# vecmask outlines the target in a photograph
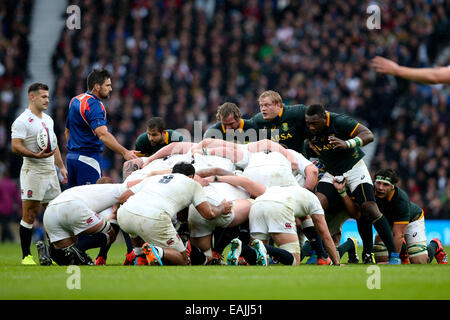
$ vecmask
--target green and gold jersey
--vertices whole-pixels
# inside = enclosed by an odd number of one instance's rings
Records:
[[[265,120],[260,112],[253,117],[252,118],[254,127],[258,134],[258,140],[267,139],[283,144],[289,149],[292,149],[303,154],[303,143],[305,139],[305,115],[307,107],[302,104],[296,104],[298,105],[284,106],[279,115],[275,118],[271,120]]]
[[[410,201],[408,196],[405,191],[400,188],[395,186],[391,193],[385,199],[377,198],[376,199],[377,204],[382,214],[385,215],[391,225],[396,224],[407,224],[413,221],[420,219],[423,215],[423,210],[415,203]]]
[[[245,143],[253,142],[257,139],[256,135],[256,131],[254,129],[252,120],[241,119],[240,124],[238,129],[234,130],[226,130],[222,124],[222,122],[218,122],[208,128],[204,134],[204,138],[212,138],[225,140],[230,142]]]
[[[327,116],[326,128],[324,134],[319,136],[315,136],[306,128],[307,137],[319,155],[315,154],[306,142],[305,145],[307,156],[314,157],[318,157],[325,166],[326,171],[333,175],[341,175],[352,168],[358,161],[362,159],[365,154],[359,147],[348,149],[334,149],[333,147],[328,141],[329,136],[334,136],[342,140],[347,140],[353,138],[356,130],[359,125],[358,121],[346,115],[326,112]]]
[[[147,132],[143,133],[136,138],[135,146],[135,150],[140,151],[141,156],[149,156],[155,153],[163,147],[167,145],[172,142],[180,142],[185,140],[185,137],[179,133],[173,130],[167,129],[169,130],[165,130],[165,134],[162,143],[152,146],[147,136]]]

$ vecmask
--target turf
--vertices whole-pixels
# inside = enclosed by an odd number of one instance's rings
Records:
[[[0,300],[28,299],[51,300],[67,299],[84,300],[96,299],[102,300],[305,300],[428,300],[450,300],[450,269],[448,265],[439,265],[434,262],[427,265],[403,265],[399,266],[379,265],[379,288],[369,289],[368,284],[376,284],[370,277],[374,275],[366,265],[347,265],[339,267],[325,266],[310,266],[303,264],[298,267],[273,265],[266,268],[253,266],[241,267],[215,266],[177,267],[173,266],[153,267],[122,266],[125,250],[125,245],[118,243],[111,248],[108,259],[108,266],[80,266],[80,289],[71,288],[73,274],[68,267],[52,266],[20,266],[20,246],[16,244],[0,244]],[[95,257],[97,250],[89,250],[90,257]],[[37,252],[34,246],[31,253],[37,258]]]

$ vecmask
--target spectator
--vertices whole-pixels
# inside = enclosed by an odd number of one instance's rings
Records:
[[[12,232],[9,226],[9,223],[13,222],[13,218],[18,217],[18,212],[21,212],[21,200],[18,186],[14,181],[9,178],[8,173],[8,169],[4,163],[0,162],[0,204],[1,202],[0,211],[1,239],[1,242],[9,241],[13,241],[14,239]]]
[[[195,0],[183,1],[103,0],[99,1],[77,0],[72,3],[81,6],[83,28],[79,30],[63,29],[53,60],[53,69],[58,82],[54,101],[55,123],[65,123],[65,112],[57,111],[56,106],[67,106],[69,98],[85,90],[84,78],[93,67],[104,67],[111,71],[115,94],[109,104],[108,117],[115,136],[122,136],[125,148],[131,149],[139,132],[143,131],[143,119],[162,116],[169,127],[193,130],[193,121],[201,119],[203,131],[214,123],[217,106],[229,101],[240,106],[244,118],[253,116],[258,110],[257,98],[265,90],[275,90],[285,99],[284,104],[325,104],[330,111],[347,114],[362,121],[381,136],[371,169],[372,173],[378,169],[397,162],[403,185],[412,177],[420,191],[409,195],[428,212],[437,207],[438,198],[443,208],[435,211],[448,213],[449,201],[442,190],[448,190],[450,171],[449,162],[449,95],[440,87],[425,86],[398,78],[392,79],[376,73],[369,62],[378,55],[393,59],[400,65],[415,68],[430,68],[435,62],[437,55],[448,41],[448,9],[438,1],[398,1],[384,3],[381,30],[366,29],[366,2],[354,0],[339,0],[331,2],[295,1],[222,1]],[[17,81],[12,81],[11,74],[25,74],[12,72],[12,68],[21,68],[24,56],[5,49],[24,45],[14,34],[25,40],[30,1],[6,1],[7,5],[0,5],[6,11],[3,31],[6,37],[0,36],[0,89],[12,90],[14,97],[12,101],[8,92],[3,99],[1,113],[8,127],[8,111],[17,108]],[[120,178],[122,165],[108,149],[102,155],[110,160],[108,175]],[[438,193],[427,198],[425,191],[431,182]],[[438,65],[450,65],[450,59],[444,57]],[[23,15],[9,14],[17,11]]]

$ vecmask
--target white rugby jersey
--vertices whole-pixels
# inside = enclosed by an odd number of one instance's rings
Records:
[[[230,201],[245,199],[249,199],[250,195],[245,189],[238,187],[233,186],[227,183],[219,182],[212,182],[208,186],[202,187],[208,199],[208,202],[216,206],[220,205],[223,200]]]
[[[127,188],[125,183],[113,183],[111,184],[92,184],[73,187],[64,191],[48,204],[51,205],[63,202],[72,201],[82,202],[86,204],[87,207],[97,213],[99,213],[117,203],[120,196]]]
[[[313,164],[312,162],[307,159],[300,153],[294,150],[290,149],[288,149],[288,153],[289,151],[293,157],[297,160],[298,164],[298,168],[297,170],[293,172],[293,174],[300,186],[304,186],[306,176],[305,172],[305,168],[309,165]]]
[[[192,163],[193,161],[192,157],[191,152],[184,154],[175,154],[168,156],[164,158],[156,159],[151,162],[147,165],[140,169],[132,172],[123,182],[127,182],[135,180],[144,178],[150,173],[156,171],[167,170],[172,169],[175,164],[179,162],[185,162]]]
[[[305,188],[298,186],[276,186],[267,188],[264,194],[256,198],[254,202],[271,201],[282,203],[291,209],[296,217],[301,218],[307,215],[320,214],[325,214],[319,200],[315,194]]]
[[[24,139],[23,145],[32,152],[38,153],[41,151],[37,144],[37,136],[39,132],[43,127],[47,127],[50,131],[54,132],[54,124],[53,119],[48,115],[42,112],[42,118],[40,118],[33,113],[27,107],[22,114],[13,122],[11,129],[11,139]],[[41,172],[55,171],[54,160],[54,155],[49,157],[40,159],[25,157],[23,157],[23,163],[22,168],[27,169],[32,169]]]
[[[183,174],[175,173],[176,174],[157,175],[147,178],[138,184],[129,189],[135,193],[122,205],[129,211],[136,214],[146,216],[148,212],[154,212],[160,210],[164,210],[170,215],[171,219],[175,218],[177,213],[191,204],[197,206],[201,203],[207,201],[207,197],[203,190],[202,186],[197,182]]]
[[[292,173],[292,166],[288,159],[278,152],[259,152],[253,153],[249,152],[249,159],[247,167],[243,170],[243,176],[260,183],[268,187],[275,186],[298,185],[297,181]]]
[[[204,155],[196,153],[195,155],[194,153],[194,160],[193,165],[196,171],[201,169],[218,168],[229,171],[229,172],[233,172],[236,168],[234,164],[230,159],[218,156],[212,155]]]

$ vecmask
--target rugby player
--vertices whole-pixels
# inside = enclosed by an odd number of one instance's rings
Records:
[[[51,117],[44,112],[47,108],[49,103],[49,89],[46,84],[38,83],[34,83],[29,86],[28,90],[29,106],[13,123],[11,129],[11,146],[12,152],[23,157],[23,162],[20,174],[20,181],[22,204],[22,218],[20,222],[19,231],[22,253],[22,259],[21,263],[25,265],[32,265],[36,264],[31,254],[30,248],[34,221],[41,207],[45,210],[49,201],[53,199],[61,193],[61,190],[57,172],[55,168],[56,163],[62,176],[62,183],[67,183],[68,173],[61,157],[59,146],[52,152],[41,151],[36,142],[37,135],[42,128],[47,127],[49,131],[53,132],[54,123]]]
[[[329,204],[337,202],[341,197],[333,186],[334,176],[343,176],[347,178],[346,184],[360,209],[361,217],[358,221],[358,228],[363,240],[363,260],[367,263],[372,263],[372,225],[374,226],[388,249],[390,264],[400,264],[399,254],[394,243],[387,218],[380,211],[375,200],[373,184],[368,169],[363,160],[364,152],[359,148],[373,141],[374,137],[372,132],[368,128],[346,115],[331,113],[325,110],[323,106],[315,104],[307,108],[305,120],[307,128],[308,146],[309,155],[318,157],[327,170],[318,183],[316,193],[325,211],[329,208]]]
[[[437,238],[432,239],[428,245],[425,230],[425,221],[423,209],[413,202],[411,202],[406,192],[397,186],[398,177],[395,171],[391,169],[380,169],[375,174],[374,185],[375,183],[375,195],[377,203],[380,209],[387,218],[391,226],[395,244],[399,253],[404,240],[409,261],[414,264],[420,264],[431,263],[434,257],[438,264],[448,264],[448,257],[442,245],[441,241]],[[376,262],[386,262],[387,258],[387,249],[377,234],[375,241],[374,250]]]

